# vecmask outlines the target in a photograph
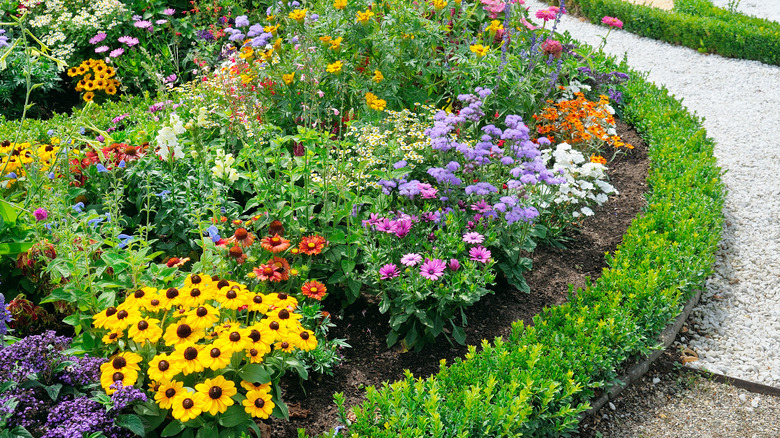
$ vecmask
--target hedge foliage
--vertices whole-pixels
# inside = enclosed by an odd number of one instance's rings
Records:
[[[631,225],[617,251],[607,257],[609,266],[596,283],[576,293],[567,304],[545,310],[534,318],[533,327],[516,322],[509,337],[470,348],[467,356],[450,365],[442,364],[439,373],[423,380],[408,373],[403,380],[367,389],[365,403],[354,408],[355,420],[347,426],[351,436],[380,437],[425,437],[562,436],[576,429],[581,413],[589,407],[589,401],[616,381],[617,370],[627,359],[638,358],[658,347],[658,334],[678,313],[711,272],[720,235],[725,191],[713,153],[713,141],[707,138],[700,119],[690,113],[664,89],[646,82],[643,75],[634,71],[626,86],[623,119],[634,125],[648,144],[652,164],[648,180],[647,208]],[[336,395],[343,419],[347,415],[341,395]]]
[[[624,24],[624,29],[638,35],[692,48],[707,53],[715,53],[725,57],[755,60],[768,64],[780,65],[780,23],[729,11],[715,6],[708,0],[676,0],[673,11],[669,11],[642,5],[637,5],[621,0],[568,0],[567,8],[597,24],[605,15],[619,18]],[[551,4],[559,5],[557,0],[546,0]]]

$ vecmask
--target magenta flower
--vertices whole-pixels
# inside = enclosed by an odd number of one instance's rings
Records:
[[[410,232],[412,225],[412,221],[409,219],[396,220],[394,226],[394,231],[397,237],[402,238],[406,236]]]
[[[47,219],[48,217],[48,211],[43,208],[37,208],[33,213],[34,216],[37,221],[42,221]]]
[[[95,49],[95,53],[103,53],[109,50],[109,47],[104,45],[105,46],[100,46],[96,48]]]
[[[456,271],[460,268],[460,264],[458,260],[453,258],[452,260],[451,258],[448,264],[448,268],[452,271]]]
[[[491,252],[485,248],[481,246],[477,246],[470,249],[469,252],[470,260],[477,261],[482,263],[486,263],[490,260]]]
[[[160,25],[166,24],[169,21],[165,19],[159,19],[155,21],[155,24]]]
[[[122,48],[117,48],[109,53],[109,55],[111,58],[115,58],[123,54],[124,53],[124,49]]]
[[[414,253],[410,253],[405,255],[401,258],[401,263],[406,266],[414,266],[418,264],[418,263],[422,261],[422,257],[418,254]]]
[[[152,27],[152,23],[150,21],[144,20],[139,20],[134,23],[135,28],[147,29]]]
[[[400,272],[398,268],[395,264],[387,264],[378,269],[382,280],[391,279],[399,276]]]
[[[128,36],[123,36],[118,38],[118,42],[123,43],[130,47],[131,47],[139,43],[139,40],[136,38]]]
[[[443,260],[437,259],[429,259],[422,264],[420,268],[420,275],[427,279],[432,280],[437,280],[442,277],[446,266]]]
[[[484,242],[484,236],[477,232],[470,232],[463,235],[463,241],[469,244],[480,244]]]
[[[107,34],[102,32],[97,34],[89,40],[89,43],[94,45],[102,41],[106,38]]]
[[[172,16],[173,15],[176,13],[176,10],[171,8],[166,8],[168,9],[163,10],[163,14],[168,16]]]
[[[535,16],[539,19],[546,21],[554,20],[556,17],[556,12],[552,10],[548,9],[543,9],[536,12]]]
[[[607,25],[611,27],[614,27],[622,29],[623,27],[623,23],[620,19],[613,17],[606,16],[602,18],[602,23]]]

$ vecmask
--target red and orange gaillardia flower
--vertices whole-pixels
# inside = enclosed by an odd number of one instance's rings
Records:
[[[274,253],[278,253],[284,251],[290,247],[290,241],[282,237],[278,234],[274,234],[273,236],[267,236],[262,239],[260,243],[262,248],[270,252]]]
[[[315,280],[313,280],[305,283],[301,288],[301,290],[304,296],[317,300],[322,300],[326,293],[327,293],[327,289],[325,285]]]
[[[327,244],[327,242],[324,237],[316,235],[309,236],[303,237],[299,245],[299,250],[303,253],[309,255],[316,255],[321,253],[323,249]]]
[[[254,243],[255,239],[255,235],[243,228],[236,229],[233,236],[228,239],[228,242],[232,244],[236,244],[242,247],[246,247],[250,246]]]

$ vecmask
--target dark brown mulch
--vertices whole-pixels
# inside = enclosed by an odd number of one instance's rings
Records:
[[[586,278],[597,279],[605,267],[604,254],[615,250],[627,228],[645,205],[646,179],[648,168],[647,147],[635,131],[623,123],[618,121],[618,135],[636,147],[610,164],[609,175],[619,193],[603,206],[594,210],[596,214],[586,219],[562,249],[542,245],[533,253],[533,270],[525,276],[531,288],[530,295],[497,285],[494,294],[488,295],[468,309],[467,344],[478,345],[481,340],[507,335],[513,322],[520,320],[528,322],[545,307],[561,304],[567,300],[570,283],[575,289],[585,287]],[[289,420],[269,419],[271,437],[297,437],[297,428],[305,428],[310,435],[316,435],[340,425],[332,394],[343,391],[348,406],[359,404],[364,398],[364,387],[399,380],[407,368],[416,376],[429,376],[438,370],[440,358],[450,362],[466,353],[466,347],[451,345],[444,339],[420,352],[403,352],[386,347],[385,336],[389,331],[386,316],[379,313],[377,306],[363,299],[341,312],[332,312],[336,326],[331,333],[334,338],[345,338],[352,348],[343,350],[346,362],[335,370],[334,376],[303,382],[303,386],[293,379],[283,381],[284,399],[289,404],[295,404],[296,417]]]

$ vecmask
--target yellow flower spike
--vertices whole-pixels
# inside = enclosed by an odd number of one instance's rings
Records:
[[[155,394],[154,398],[161,409],[170,409],[173,403],[173,399],[178,395],[185,392],[183,385],[183,382],[172,381],[168,382],[165,382],[161,384]]]
[[[246,399],[242,401],[242,405],[244,406],[247,413],[256,418],[267,419],[271,414],[275,405],[271,399],[271,395],[266,391],[251,390],[246,393]]]
[[[214,416],[220,413],[224,413],[228,407],[234,404],[234,401],[230,398],[238,393],[233,381],[226,380],[223,376],[218,376],[212,379],[206,379],[204,383],[198,384],[195,387],[198,393],[202,395],[203,403],[202,408],[203,412],[207,412]]]
[[[198,393],[185,392],[181,392],[174,397],[172,401],[172,416],[176,419],[185,422],[193,419],[199,416],[203,412],[203,408],[206,402],[202,394]]]

